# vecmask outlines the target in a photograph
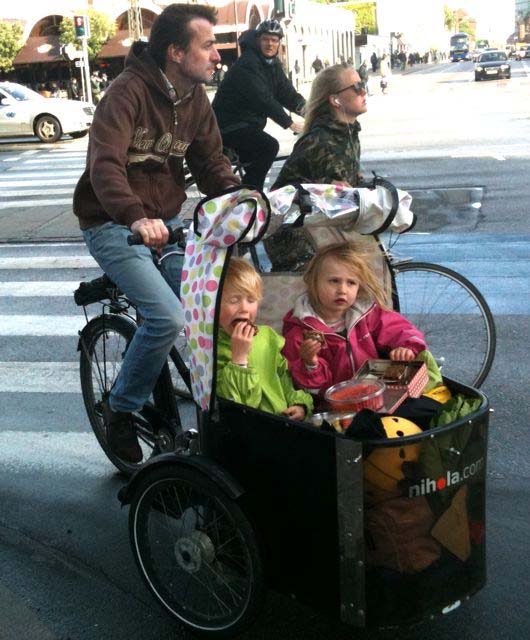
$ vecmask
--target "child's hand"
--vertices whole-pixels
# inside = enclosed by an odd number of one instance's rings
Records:
[[[318,354],[322,347],[322,343],[315,339],[309,338],[302,341],[300,345],[299,353],[300,357],[306,365],[310,366],[314,366],[318,364]]]
[[[415,356],[414,352],[410,349],[402,347],[391,350],[389,356],[391,360],[411,361],[414,360]]]
[[[306,408],[301,405],[294,405],[289,407],[282,411],[282,414],[285,415],[291,419],[300,421],[304,420],[306,413]]]
[[[255,331],[254,326],[246,322],[238,322],[235,326],[232,333],[231,338],[232,362],[235,364],[248,364],[248,355],[250,351]]]

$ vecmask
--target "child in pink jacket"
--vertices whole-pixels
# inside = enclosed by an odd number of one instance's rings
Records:
[[[283,318],[283,333],[286,341],[283,353],[288,361],[291,374],[296,385],[320,396],[332,385],[350,379],[366,360],[380,358],[410,361],[427,348],[423,334],[402,315],[389,309],[386,304],[384,291],[369,263],[357,246],[350,242],[343,242],[328,246],[318,251],[309,264],[304,279],[308,290],[298,298],[293,309]]]

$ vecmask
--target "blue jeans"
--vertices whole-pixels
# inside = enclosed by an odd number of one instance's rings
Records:
[[[152,391],[171,348],[184,324],[184,314],[178,297],[184,255],[172,254],[162,261],[160,271],[153,262],[151,251],[143,245],[130,247],[125,239],[131,233],[128,227],[109,222],[83,231],[84,238],[91,254],[103,270],[136,306],[143,319],[126,353],[121,369],[110,394],[109,403],[112,410],[124,412],[138,411],[144,405]],[[167,245],[162,251],[162,256],[176,250],[176,245]],[[181,226],[176,217],[166,223],[171,226]]]

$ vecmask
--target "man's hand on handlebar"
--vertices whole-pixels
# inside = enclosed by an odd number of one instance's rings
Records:
[[[169,233],[164,221],[158,218],[155,219],[143,218],[134,222],[133,222],[130,228],[132,233],[135,233],[140,235],[145,246],[157,249],[161,248],[167,244]]]
[[[293,121],[289,127],[295,134],[299,134],[303,132],[303,129],[304,125],[303,121],[301,122],[302,123]]]

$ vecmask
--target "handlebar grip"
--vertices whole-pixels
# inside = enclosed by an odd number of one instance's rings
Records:
[[[139,233],[135,233],[130,235],[127,237],[127,244],[130,246],[139,245],[143,244],[143,240],[141,235]]]
[[[181,248],[185,248],[186,236],[186,231],[181,227],[174,228],[172,227],[166,226],[168,233],[168,239],[167,244],[178,244]],[[143,244],[143,240],[141,234],[137,233],[132,233],[127,238],[127,242],[129,246],[139,245]]]

